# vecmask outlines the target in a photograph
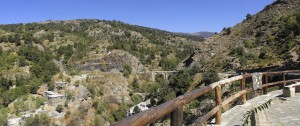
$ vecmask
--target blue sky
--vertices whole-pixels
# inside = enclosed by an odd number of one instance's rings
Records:
[[[86,19],[94,19],[117,20],[132,24],[161,29],[174,32],[189,32],[208,31],[219,32],[224,27],[234,26],[237,23],[241,22],[245,17],[247,13],[254,14],[262,10],[267,5],[273,2],[275,0],[2,0],[0,3],[0,24],[25,23],[32,22],[36,22],[48,20],[55,20]]]

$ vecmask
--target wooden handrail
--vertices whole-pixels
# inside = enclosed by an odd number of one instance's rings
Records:
[[[202,88],[187,93],[169,101],[158,106],[149,109],[145,111],[129,117],[114,124],[111,126],[144,126],[153,123],[163,117],[172,113],[172,117],[173,118],[182,118],[181,115],[175,116],[177,115],[173,115],[174,114],[179,113],[177,114],[182,114],[182,107],[186,104],[197,98],[205,93],[216,89],[216,87],[219,87],[226,84],[229,84],[235,81],[241,80],[241,89],[243,90],[233,95],[225,100],[220,104],[221,95],[217,94],[216,100],[218,105],[209,112],[196,120],[195,125],[201,125],[218,112],[220,112],[220,109],[234,100],[240,97],[242,97],[243,104],[246,100],[246,93],[250,91],[245,89],[245,79],[252,77],[252,74],[244,74],[246,75],[241,75],[237,76],[227,79],[218,81]],[[299,73],[300,71],[300,70],[288,70],[290,71],[268,72],[263,72],[263,75],[267,76],[266,77],[266,82],[267,83],[262,86],[266,91],[266,93],[268,89],[266,87],[289,82],[300,81],[300,79],[286,80],[285,75],[288,73]],[[284,80],[279,82],[276,82],[268,83],[268,75],[273,75],[275,74],[284,74]],[[174,121],[173,119],[172,123],[176,122],[178,123],[182,123],[182,121]],[[216,118],[220,119],[221,118],[216,115]]]

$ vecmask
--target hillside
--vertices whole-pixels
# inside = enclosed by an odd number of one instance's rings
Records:
[[[245,20],[231,28],[224,28],[222,32],[208,39],[201,43],[197,43],[196,50],[185,62],[185,66],[191,67],[192,66],[199,65],[203,71],[209,70],[206,68],[215,69],[222,71],[256,69],[268,68],[265,70],[276,69],[287,69],[291,67],[295,67],[299,68],[299,47],[300,41],[299,37],[300,29],[300,1],[296,0],[278,0],[267,6],[261,11],[254,15],[247,15]]]
[[[53,116],[49,117],[42,117],[47,121],[60,125],[79,125],[109,124],[125,117],[129,108],[143,100],[140,95],[135,95],[135,93],[147,93],[156,92],[158,83],[150,80],[147,74],[139,74],[148,72],[151,70],[174,70],[180,62],[193,53],[194,45],[202,41],[201,39],[186,35],[181,35],[174,33],[140,26],[132,25],[117,21],[78,19],[80,20],[58,21],[48,21],[36,23],[0,25],[0,125],[7,123],[7,118],[12,119],[17,119],[32,112],[48,111]],[[63,93],[66,98],[62,105],[51,105],[49,98],[45,97],[45,91],[54,91],[55,96],[59,96]],[[56,82],[68,82],[63,88],[57,87]],[[32,124],[29,119],[25,123]],[[32,117],[33,120],[40,117]]]

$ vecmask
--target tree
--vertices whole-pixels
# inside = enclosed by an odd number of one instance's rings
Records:
[[[184,94],[186,92],[193,80],[192,76],[190,74],[187,70],[180,70],[179,72],[175,74],[176,75],[172,77],[170,81],[170,85],[171,89],[172,87],[175,92],[177,97],[178,96]]]
[[[246,16],[246,20],[248,20],[252,18],[252,15],[248,13]]]
[[[204,82],[206,86],[214,82],[219,81],[218,73],[214,70],[210,70],[203,73],[203,78],[202,82]]]

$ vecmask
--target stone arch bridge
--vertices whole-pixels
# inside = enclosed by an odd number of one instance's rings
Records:
[[[177,73],[179,71],[151,71],[147,72],[138,72],[142,74],[143,73],[150,74],[150,78],[152,81],[156,81],[155,80],[156,75],[162,75],[164,78],[164,80],[168,80],[170,75],[174,73]]]

